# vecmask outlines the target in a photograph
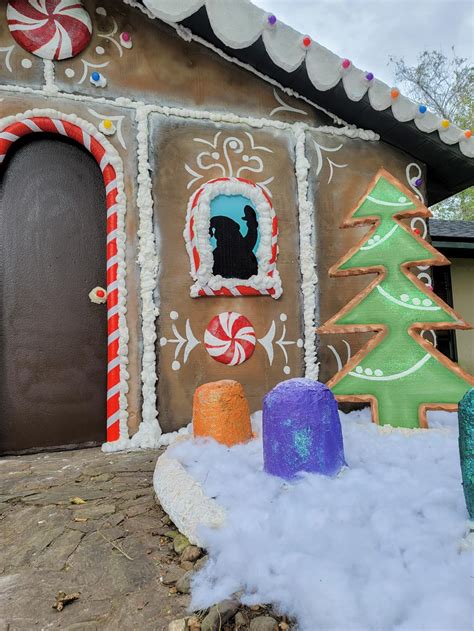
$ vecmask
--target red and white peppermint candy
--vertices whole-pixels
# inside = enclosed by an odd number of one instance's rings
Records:
[[[204,341],[206,349],[210,356],[218,362],[232,366],[241,364],[248,360],[252,355],[254,351],[256,343],[256,335],[253,326],[247,318],[236,312],[222,312],[213,318],[209,323],[206,329],[204,337]]]
[[[76,56],[88,45],[92,34],[92,23],[88,13],[79,0],[10,0],[7,7],[7,18],[9,30],[18,44],[27,51],[45,59],[54,60],[61,60]]]

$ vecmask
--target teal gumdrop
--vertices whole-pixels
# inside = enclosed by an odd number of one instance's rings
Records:
[[[464,395],[459,404],[458,416],[459,420],[459,448],[464,494],[467,508],[470,518],[474,520],[474,387]]]

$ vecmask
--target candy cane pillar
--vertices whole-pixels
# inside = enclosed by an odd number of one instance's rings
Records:
[[[9,148],[18,139],[31,133],[38,132],[56,133],[68,137],[84,146],[95,158],[102,172],[106,191],[107,221],[107,248],[106,252],[107,266],[107,301],[108,323],[108,357],[107,380],[107,442],[114,441],[120,439],[120,391],[121,373],[119,350],[119,307],[118,274],[119,259],[117,242],[118,226],[117,198],[119,193],[118,189],[116,172],[110,161],[110,157],[100,140],[89,133],[83,128],[64,119],[54,118],[46,116],[37,116],[13,122],[5,127],[0,133],[0,165],[4,160]]]

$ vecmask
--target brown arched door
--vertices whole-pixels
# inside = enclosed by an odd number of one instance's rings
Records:
[[[106,201],[102,174],[94,159],[84,148],[58,136],[43,134],[28,137],[15,143],[1,169],[0,178],[0,454],[98,443],[105,440],[107,340],[106,336],[107,306],[90,303],[88,293],[96,286],[105,286]]]

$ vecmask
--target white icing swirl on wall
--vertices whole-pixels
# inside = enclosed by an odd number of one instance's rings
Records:
[[[424,197],[419,187],[416,187],[414,183],[417,179],[422,179],[422,169],[417,163],[413,162],[407,165],[406,170],[406,179],[409,186],[424,205],[425,203]]]
[[[274,97],[280,105],[280,106],[274,108],[270,113],[270,117],[274,116],[277,113],[282,112],[286,112],[300,114],[306,116],[309,114],[302,109],[296,108],[287,104],[278,93],[274,87],[273,92]]]
[[[315,172],[316,177],[319,176],[324,164],[323,152],[328,152],[333,153],[339,151],[343,147],[342,143],[334,148],[326,147],[320,144],[313,138],[313,144],[316,151],[317,159],[316,174]],[[342,164],[336,163],[326,156],[326,159],[329,166],[329,174],[327,184],[331,183],[334,173],[334,168],[344,168],[348,166],[348,163]]]
[[[16,45],[12,45],[8,47],[0,47],[0,53],[5,53],[5,58],[4,62],[5,66],[10,73],[12,73],[13,69],[11,63],[11,56],[13,51]]]
[[[177,326],[174,322],[171,325],[172,331],[175,337],[173,338],[168,338],[164,336],[160,338],[160,346],[163,347],[169,344],[175,344],[174,360],[171,365],[172,369],[176,371],[180,370],[181,366],[181,361],[185,364],[187,363],[190,353],[201,343],[195,336],[192,330],[189,318],[186,319],[184,336],[178,331]],[[176,322],[179,318],[179,313],[173,310],[170,314],[170,319]],[[182,349],[183,351],[183,356],[180,362],[180,354]]]
[[[194,138],[194,142],[206,145],[211,149],[199,153],[196,157],[196,167],[192,168],[189,164],[185,164],[185,169],[192,177],[187,186],[188,190],[197,182],[207,177],[206,171],[217,169],[221,177],[247,177],[251,174],[258,174],[264,172],[264,164],[262,158],[256,153],[261,152],[274,153],[268,147],[256,146],[253,136],[250,132],[244,132],[249,141],[247,145],[242,137],[232,136],[222,136],[222,131],[218,131],[211,142],[204,138]],[[267,187],[275,178],[271,177],[263,181],[256,181],[271,197],[271,192]]]
[[[275,341],[275,344],[281,349],[285,362],[282,370],[284,374],[289,375],[291,372],[291,368],[289,365],[289,360],[287,348],[285,347],[295,345],[299,348],[302,348],[304,343],[302,339],[298,339],[295,341],[286,339],[287,332],[286,327],[287,315],[283,312],[280,316],[280,320],[282,324],[282,330],[279,339]],[[261,338],[257,340],[263,347],[266,351],[270,366],[273,366],[274,356],[274,350],[273,346],[276,334],[276,325],[273,319],[270,326],[266,334]]]
[[[122,124],[124,120],[125,116],[121,115],[104,115],[100,114],[92,108],[88,108],[89,113],[96,118],[101,121],[109,120],[115,122],[115,132],[119,141],[119,142],[124,149],[128,149],[127,148],[123,135],[122,130]]]

